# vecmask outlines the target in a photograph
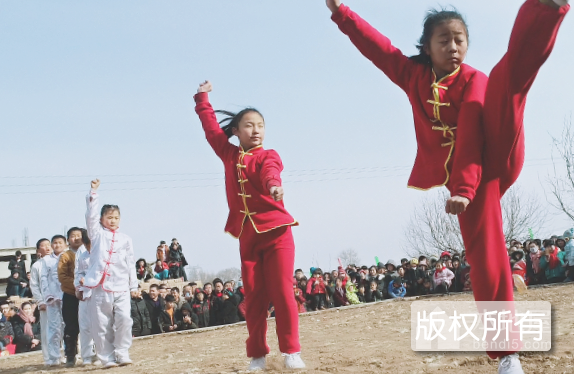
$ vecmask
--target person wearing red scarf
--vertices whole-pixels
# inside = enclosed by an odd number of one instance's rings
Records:
[[[40,337],[41,335],[40,326],[33,314],[33,310],[32,305],[28,302],[22,303],[22,305],[19,313],[12,318],[11,321],[14,331],[14,342],[16,345],[16,353],[21,353],[33,351],[41,349]]]
[[[566,277],[564,265],[564,252],[559,250],[553,239],[548,239],[543,241],[544,251],[540,259],[539,265],[541,270],[544,270],[547,279],[547,283],[558,283],[563,281]]]

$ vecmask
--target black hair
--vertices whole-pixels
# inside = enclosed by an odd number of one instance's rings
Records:
[[[166,304],[168,302],[175,302],[175,297],[173,295],[169,294],[170,295],[166,295],[165,300]]]
[[[50,242],[50,240],[46,238],[41,238],[43,239],[39,239],[36,244],[36,246],[37,250],[38,250],[42,242],[46,241]]]
[[[18,249],[15,253],[16,258],[17,257],[22,255],[22,252],[19,250]]]
[[[315,270],[314,268],[313,275],[318,274],[322,276],[323,274],[323,272],[321,268],[316,268]]]
[[[31,305],[29,306],[33,308],[32,303],[28,301],[25,302],[20,305],[20,310],[23,310],[26,305]]]
[[[60,239],[64,240],[65,243],[67,243],[67,238],[62,235],[61,235],[57,234],[59,235],[54,235],[51,240],[52,244],[55,240]]]
[[[209,282],[208,282],[204,284],[203,288],[204,290],[207,285],[208,287],[208,285],[213,287],[213,284]]]
[[[213,287],[214,286],[218,283],[221,283],[223,287],[224,282],[223,284],[223,281],[219,278],[215,278],[212,283],[213,283]]]
[[[187,285],[189,286],[197,286],[197,283],[196,282],[192,282]]]
[[[543,242],[543,248],[551,247],[551,246],[555,245],[555,240],[553,239],[545,239]]]
[[[160,246],[164,244],[166,244],[166,242],[162,240],[161,242],[160,240]]]
[[[218,122],[229,139],[233,136],[232,128],[237,128],[241,120],[245,114],[252,112],[259,114],[263,119],[263,115],[256,109],[252,107],[248,107],[236,113],[231,112],[223,110],[216,110],[215,113],[225,115],[223,116],[227,116]]]
[[[150,285],[149,289],[150,291],[153,287],[154,288],[159,291],[159,288],[157,284],[152,284],[153,285]]]
[[[451,11],[441,7],[440,10],[432,8],[428,10],[427,14],[424,20],[423,28],[423,32],[416,46],[419,51],[418,55],[411,56],[410,59],[417,63],[430,66],[432,62],[429,55],[425,51],[425,47],[428,47],[434,31],[437,26],[445,22],[456,20],[460,21],[463,25],[466,33],[467,41],[468,43],[469,35],[467,24],[463,16],[456,8],[452,7]]]
[[[120,209],[118,205],[117,205],[106,204],[102,206],[101,211],[101,217],[103,217],[108,211],[113,210],[117,210],[119,215],[120,213]]]
[[[67,232],[67,238],[69,239],[72,232],[77,231],[82,232],[82,229],[78,227],[74,227],[70,228]]]
[[[419,255],[418,261],[421,262],[422,260],[426,260],[427,258],[426,256],[422,255],[420,257]]]
[[[175,287],[171,288],[172,293],[174,291],[178,291],[176,292],[180,293],[180,291],[178,287]]]

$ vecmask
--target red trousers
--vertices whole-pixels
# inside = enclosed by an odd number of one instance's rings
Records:
[[[525,150],[523,120],[526,96],[540,68],[548,57],[554,45],[559,27],[570,6],[556,10],[542,4],[537,0],[527,0],[520,9],[512,32],[507,52],[490,74],[483,110],[484,134],[485,141],[483,161],[483,175],[475,198],[466,211],[458,217],[466,250],[466,256],[470,265],[470,276],[475,299],[480,308],[480,301],[508,301],[508,308],[513,311],[513,283],[506,249],[500,201],[505,192],[511,187],[518,177],[523,167]],[[486,351],[491,358],[498,358],[521,350],[519,346],[508,351]]]
[[[293,292],[293,282],[295,247],[290,225],[282,227],[257,235],[250,221],[246,221],[240,239],[240,251],[242,266],[242,277],[245,293],[245,299],[246,311],[245,316],[249,336],[246,342],[247,356],[251,358],[258,358],[269,354],[269,347],[266,340],[267,326],[267,313],[270,303],[274,305],[277,332],[280,351],[287,354],[300,353],[299,334],[299,321],[297,305]]]

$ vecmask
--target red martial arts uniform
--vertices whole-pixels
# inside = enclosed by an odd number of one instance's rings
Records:
[[[269,353],[269,347],[266,342],[267,322],[267,313],[270,302],[274,305],[279,346],[282,353],[291,354],[300,352],[297,305],[293,295],[293,280],[295,248],[291,228],[299,224],[286,210],[282,201],[276,202],[270,194],[270,188],[281,186],[280,172],[284,169],[279,155],[274,150],[265,150],[260,146],[246,151],[230,143],[227,136],[220,127],[206,93],[199,93],[195,96],[196,111],[199,116],[209,144],[224,163],[227,199],[230,211],[225,230],[240,241],[240,252],[242,264],[242,277],[245,293],[245,317],[249,334],[247,341],[247,356],[253,358],[263,357]]]
[[[390,41],[343,4],[332,18],[363,54],[385,73],[396,84],[406,92],[413,108],[418,148],[416,160],[408,186],[424,190],[445,184],[453,196],[463,196],[471,201],[466,212],[458,216],[468,259],[475,301],[513,301],[513,284],[507,256],[503,227],[500,200],[506,191],[516,180],[523,166],[524,150],[523,116],[526,96],[539,69],[551,52],[560,25],[570,6],[564,6],[557,10],[533,0],[527,0],[521,8],[514,25],[507,53],[492,71],[488,81],[483,74],[464,64],[454,72],[437,82],[431,66],[415,63],[393,46]],[[518,351],[519,347],[508,351],[487,352],[492,359]]]

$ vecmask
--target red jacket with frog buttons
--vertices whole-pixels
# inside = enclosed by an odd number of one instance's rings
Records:
[[[438,80],[431,66],[415,62],[391,44],[390,40],[375,29],[345,5],[341,5],[332,18],[342,32],[346,34],[363,55],[369,59],[406,93],[412,107],[418,150],[408,186],[415,189],[427,190],[431,188],[446,185],[453,195],[463,196],[472,201],[475,196],[482,173],[482,153],[484,146],[484,137],[482,127],[482,111],[488,76],[464,63],[452,73]],[[387,123],[390,133],[403,125],[392,123]]]
[[[240,237],[245,223],[251,224],[257,233],[263,233],[284,226],[294,226],[299,224],[285,209],[283,201],[275,201],[270,194],[270,188],[281,186],[280,172],[284,169],[279,155],[273,150],[266,150],[261,146],[245,151],[242,147],[231,144],[227,136],[218,123],[213,108],[209,102],[207,93],[199,93],[195,97],[196,105],[195,109],[200,118],[208,142],[224,165],[225,171],[226,191],[229,209],[229,214],[225,230],[227,232],[236,238]]]

